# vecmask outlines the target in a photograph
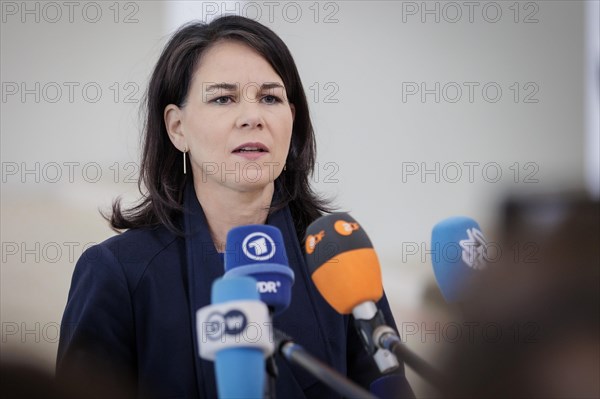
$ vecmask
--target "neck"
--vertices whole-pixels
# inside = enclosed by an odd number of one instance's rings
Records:
[[[214,244],[218,252],[225,252],[225,245],[228,231],[235,227],[250,224],[262,224],[266,223],[269,207],[271,203],[274,191],[274,184],[272,183],[258,189],[249,191],[237,191],[221,185],[217,186],[194,182],[197,198],[203,209]]]

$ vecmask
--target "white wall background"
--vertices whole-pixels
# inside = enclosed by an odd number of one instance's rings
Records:
[[[430,321],[442,316],[422,302],[424,290],[432,283],[430,260],[425,254],[432,225],[445,217],[462,214],[476,218],[485,230],[492,231],[498,221],[497,206],[509,193],[584,190],[586,182],[584,159],[597,159],[597,151],[584,144],[598,135],[592,128],[586,137],[584,125],[585,72],[585,26],[587,5],[582,1],[479,2],[408,2],[396,1],[278,2],[78,2],[70,9],[61,2],[1,2],[1,154],[2,158],[1,229],[2,253],[1,284],[2,357],[31,361],[51,369],[57,352],[57,332],[74,264],[86,244],[101,241],[112,234],[97,212],[118,195],[135,198],[139,129],[138,107],[151,70],[170,32],[188,19],[208,19],[231,11],[260,21],[275,30],[290,47],[299,68],[310,103],[318,140],[318,174],[314,179],[318,191],[335,196],[341,208],[352,212],[368,231],[381,258],[387,291],[399,325],[406,321]],[[430,360],[437,345],[413,337],[408,344]],[[587,121],[597,121],[598,109],[591,108]],[[421,393],[421,381],[412,373],[408,375]],[[588,167],[588,185],[598,179]],[[597,41],[588,47],[597,54]],[[422,87],[430,91],[422,97]]]

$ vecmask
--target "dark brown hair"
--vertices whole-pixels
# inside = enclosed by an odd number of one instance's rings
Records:
[[[145,97],[146,119],[142,137],[143,147],[138,186],[142,195],[140,202],[129,209],[123,210],[119,197],[112,203],[112,214],[106,217],[114,230],[155,226],[162,224],[178,235],[182,233],[175,221],[176,217],[183,209],[182,204],[184,187],[191,174],[183,174],[181,164],[182,154],[171,142],[168,136],[163,115],[165,107],[170,104],[181,106],[185,104],[194,73],[203,53],[220,40],[236,40],[260,53],[282,79],[288,96],[288,101],[296,107],[290,148],[286,163],[286,169],[275,181],[276,195],[270,211],[275,211],[289,205],[298,235],[301,239],[308,224],[325,212],[329,211],[326,201],[315,194],[310,187],[309,179],[313,172],[316,158],[316,145],[306,97],[295,63],[287,46],[272,30],[257,22],[243,17],[230,15],[215,19],[211,23],[191,22],[181,27],[171,38],[164,49],[153,71]]]

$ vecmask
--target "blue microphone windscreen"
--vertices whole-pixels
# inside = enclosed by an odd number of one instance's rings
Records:
[[[225,272],[243,266],[261,263],[278,264],[287,266],[289,264],[286,254],[282,235],[280,230],[274,226],[266,225],[247,225],[233,228],[228,232],[226,245],[225,260]]]
[[[265,364],[264,356],[261,351],[254,348],[237,348],[222,350],[216,354],[215,365],[215,373],[217,380],[217,385],[219,398],[264,398]]]
[[[260,299],[268,305],[276,314],[281,312],[287,308],[291,301],[291,290],[294,280],[294,273],[289,266],[282,234],[278,228],[268,225],[247,225],[233,228],[228,232],[225,256],[225,278],[240,276],[251,276],[257,280],[256,287],[260,295]]]
[[[466,217],[451,217],[440,222],[433,227],[431,245],[433,269],[437,282],[446,301],[450,303],[465,300],[471,288],[473,279],[480,275],[479,270],[484,268],[486,264],[486,249],[487,243],[478,224],[473,219]]]
[[[256,289],[256,280],[250,277],[246,276],[244,277],[240,277],[233,279],[216,279],[213,283],[212,287],[211,304],[218,304],[230,301],[239,300],[259,300],[259,295]]]
[[[380,399],[414,398],[415,396],[406,378],[403,374],[392,373],[378,378],[370,384],[370,392]]]
[[[216,353],[215,360],[215,376],[219,398],[262,398],[264,394],[265,368],[264,354],[260,348],[233,347],[228,349],[224,349]],[[259,300],[259,295],[256,288],[256,280],[250,277],[236,277],[227,279],[221,278],[214,281],[212,288],[212,304],[217,304],[240,300]],[[227,324],[227,319],[222,322]]]

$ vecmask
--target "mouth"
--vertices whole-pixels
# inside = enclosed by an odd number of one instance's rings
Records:
[[[253,142],[255,143],[245,143],[235,148],[232,152],[235,153],[267,153],[269,152],[267,147],[263,144],[258,142]]]

